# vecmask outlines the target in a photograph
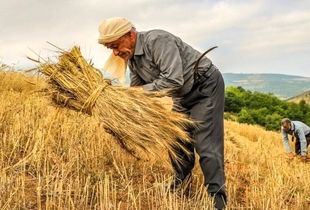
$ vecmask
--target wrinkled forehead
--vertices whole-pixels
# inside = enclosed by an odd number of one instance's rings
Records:
[[[103,43],[103,45],[109,48],[115,48],[120,44],[123,42],[124,38],[124,36],[121,37],[114,41],[107,43]]]
[[[112,42],[102,44],[107,48],[110,49],[117,49],[119,47],[120,43],[121,42],[114,41]]]
[[[111,47],[111,46],[119,44],[119,40],[115,40],[115,41],[107,43],[103,43],[103,45],[107,47]]]

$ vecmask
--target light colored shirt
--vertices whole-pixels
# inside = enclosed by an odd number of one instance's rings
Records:
[[[144,32],[137,32],[137,37],[134,55],[129,61],[128,64],[130,71],[130,86],[140,86],[142,85],[145,90],[153,91],[165,89],[171,89],[175,96],[183,96],[189,92],[193,86],[194,80],[193,69],[196,61],[200,57],[201,53],[184,42],[178,37],[168,32],[161,30],[152,30]],[[212,62],[207,57],[203,57],[199,62],[198,71],[201,72],[207,71],[212,66]]]
[[[302,122],[298,121],[291,121],[291,132],[298,138],[300,142],[301,154],[303,156],[307,155],[307,145],[306,134],[307,136],[310,132],[310,130],[309,126],[308,126]],[[282,128],[281,127],[282,138],[284,147],[287,152],[292,152],[290,147],[288,137],[288,133]]]

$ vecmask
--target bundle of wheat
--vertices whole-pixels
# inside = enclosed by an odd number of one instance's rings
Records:
[[[179,158],[175,151],[176,146],[185,149],[183,143],[190,140],[187,133],[185,132],[185,128],[193,125],[193,122],[185,116],[181,114],[164,108],[162,104],[151,94],[138,89],[113,86],[110,80],[104,79],[99,70],[93,67],[93,65],[83,58],[79,47],[74,46],[70,51],[61,50],[57,63],[52,63],[45,61],[39,65],[39,71],[48,76],[55,101],[59,104],[79,110],[83,112],[99,118],[107,132],[111,133],[124,149],[134,155],[137,150],[147,152],[145,153],[154,155],[165,148],[169,151],[173,158]]]

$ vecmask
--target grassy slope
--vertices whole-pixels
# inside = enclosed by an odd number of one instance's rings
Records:
[[[288,101],[298,103],[302,100],[303,100],[308,104],[310,105],[310,91],[307,91],[301,94],[288,99]]]
[[[97,120],[70,110],[54,107],[48,97],[43,92],[37,91],[43,88],[45,83],[32,77],[26,77],[20,74],[0,72],[0,209],[142,209],[169,209],[173,210],[182,209],[208,209],[211,205],[202,185],[202,175],[197,161],[194,171],[194,178],[191,197],[187,198],[179,194],[171,194],[165,189],[171,178],[171,168],[164,163],[167,158],[166,151],[162,151],[161,158],[151,157],[145,157],[141,160],[137,160],[127,154],[115,143],[110,135],[104,132]],[[233,122],[225,121],[225,162],[229,203],[229,209],[303,209],[307,209],[310,204],[310,169],[309,164],[301,163],[297,158],[292,161],[287,161],[284,155],[279,133],[266,131],[259,127],[240,124]]]
[[[284,99],[294,96],[302,92],[310,89],[310,77],[304,77],[291,75],[275,74],[247,74],[241,73],[243,74],[231,73],[225,73],[223,74],[226,86],[241,86],[248,90],[261,92],[266,93],[272,93],[277,96]]]

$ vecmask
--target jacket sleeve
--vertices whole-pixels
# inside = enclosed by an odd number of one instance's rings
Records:
[[[173,91],[177,90],[183,86],[184,82],[182,61],[177,44],[176,44],[175,40],[169,37],[158,37],[153,43],[150,50],[153,58],[154,63],[158,66],[160,73],[159,78],[155,80],[151,83],[144,85],[143,88],[150,91],[156,90],[169,89]]]
[[[301,154],[303,156],[307,155],[307,143],[304,131],[301,129],[296,129],[296,131],[295,131],[298,136],[300,142]]]
[[[134,71],[130,71],[130,86],[141,86],[145,84],[145,83],[139,75]]]
[[[289,144],[288,138],[288,134],[282,129],[281,128],[282,140],[283,144],[286,151],[288,153],[292,152]]]

